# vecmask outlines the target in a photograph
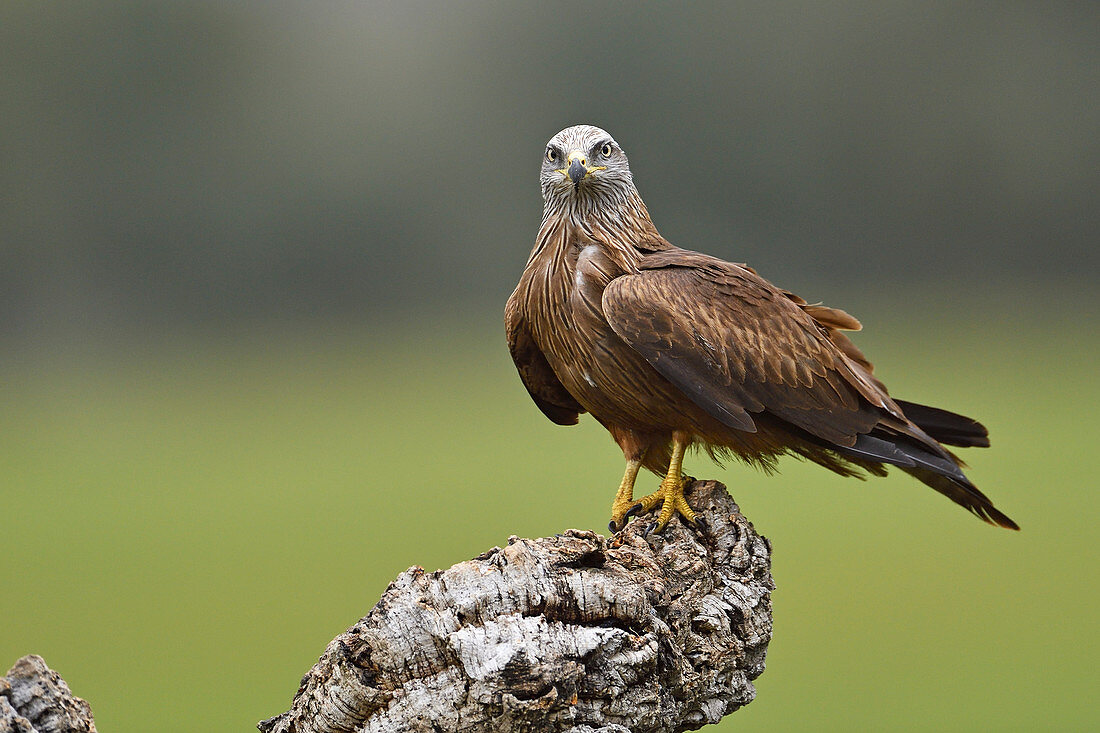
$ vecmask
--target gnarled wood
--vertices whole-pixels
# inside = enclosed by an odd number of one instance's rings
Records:
[[[0,733],[97,733],[89,703],[84,700],[73,696],[66,682],[54,671],[48,667],[41,656],[29,655],[19,659],[16,663],[0,681]]]
[[[319,661],[303,679],[289,711],[259,724],[264,733],[334,733],[338,731],[560,731],[612,733],[690,730],[716,721],[754,699],[753,680],[763,672],[766,648],[771,636],[770,546],[757,534],[720,483],[705,480],[691,485],[687,496],[706,524],[698,533],[673,520],[663,534],[645,536],[645,518],[609,539],[589,531],[572,530],[538,541],[511,537],[508,544],[442,571],[427,573],[415,566],[396,578],[368,615],[329,644]]]

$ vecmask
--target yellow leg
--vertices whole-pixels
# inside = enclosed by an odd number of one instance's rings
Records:
[[[609,523],[609,529],[614,532],[622,529],[626,523],[626,512],[634,505],[633,492],[635,482],[641,463],[640,459],[628,459],[626,469],[612,506],[611,519]]]
[[[682,461],[690,439],[682,433],[673,433],[673,451],[668,472],[657,491],[638,500],[631,509],[629,513],[648,513],[661,504],[661,509],[655,528],[657,532],[661,532],[675,513],[681,514],[688,523],[695,524],[695,514],[686,500],[683,493],[687,480],[682,473]]]

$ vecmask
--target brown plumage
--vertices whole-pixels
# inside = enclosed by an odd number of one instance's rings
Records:
[[[964,476],[960,461],[941,445],[988,446],[987,431],[974,420],[938,409],[892,399],[872,373],[872,365],[841,331],[860,329],[858,321],[843,311],[812,304],[767,282],[748,267],[672,246],[658,233],[632,181],[626,158],[618,144],[602,129],[584,125],[564,129],[548,144],[541,179],[545,207],[535,246],[505,312],[508,344],[523,382],[539,408],[556,424],[576,424],[580,413],[588,412],[609,430],[627,458],[627,471],[612,509],[612,526],[619,529],[631,514],[662,506],[659,529],[677,512],[692,521],[694,515],[684,500],[680,461],[687,447],[697,444],[716,457],[732,456],[769,469],[783,453],[797,454],[843,475],[885,474],[887,465],[896,465],[988,522],[1014,529],[1019,528]],[[633,497],[634,478],[640,465],[665,477],[657,493],[636,501]]]

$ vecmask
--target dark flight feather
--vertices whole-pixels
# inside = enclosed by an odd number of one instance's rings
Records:
[[[974,419],[941,409],[895,399],[896,404],[901,408],[905,416],[939,442],[960,447],[989,447],[990,443],[987,429],[980,423]]]
[[[985,521],[1007,529],[1020,530],[1019,525],[993,505],[990,499],[979,490],[966,478],[958,479],[941,475],[927,469],[915,468],[901,468],[906,472],[968,510]]]

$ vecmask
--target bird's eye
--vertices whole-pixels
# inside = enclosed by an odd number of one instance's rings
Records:
[[[548,147],[546,151],[546,157],[548,161],[552,162],[556,160],[557,156],[557,151],[552,147]]]
[[[605,143],[602,147],[600,152],[603,157],[608,158],[610,157],[613,151],[612,145],[609,143]]]

